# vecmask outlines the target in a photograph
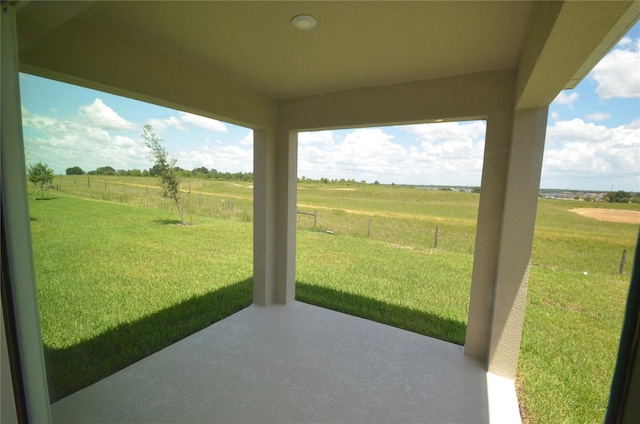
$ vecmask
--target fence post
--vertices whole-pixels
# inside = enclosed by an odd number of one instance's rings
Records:
[[[370,237],[371,225],[371,218],[369,218],[368,221],[368,230],[367,237]]]
[[[628,249],[624,248],[622,254],[619,270],[620,275],[621,274],[624,272],[625,262],[626,262],[627,250]]]
[[[87,180],[87,186],[90,187],[90,178],[88,175]]]
[[[108,181],[104,180],[104,186],[105,192],[107,189],[107,182]]]
[[[317,210],[315,210],[314,213],[314,227],[317,227]]]
[[[434,244],[434,248],[436,248],[438,247],[438,243],[439,227],[440,226],[436,225],[435,234]]]

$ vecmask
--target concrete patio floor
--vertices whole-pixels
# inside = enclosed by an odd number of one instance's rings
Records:
[[[211,422],[264,423],[349,422],[372,423],[457,423],[520,422],[517,400],[513,382],[485,372],[480,364],[463,355],[463,347],[370,321],[299,302],[287,305],[266,307],[251,306],[142,360],[115,374],[52,404],[53,423],[136,422],[154,422],[207,423]]]

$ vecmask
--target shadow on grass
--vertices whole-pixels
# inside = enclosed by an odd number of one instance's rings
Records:
[[[50,400],[54,402],[102,379],[206,327],[243,309],[252,303],[252,277],[199,297],[195,297],[131,323],[126,323],[105,332],[94,338],[64,349],[53,349],[45,345],[45,356],[48,377]],[[365,297],[302,282],[296,282],[296,300],[367,319],[458,344],[464,344],[466,325],[461,322],[443,318],[433,314],[393,305]]]
[[[64,349],[52,349],[45,345],[45,358],[48,377],[50,401],[54,402],[72,393],[96,382],[238,311],[250,305],[252,301],[252,278],[250,278],[201,296],[195,297],[131,323],[122,324],[94,338]]]
[[[385,324],[460,345],[464,345],[466,332],[466,323],[441,317],[437,315],[400,306],[390,304],[362,296],[302,282],[296,282],[296,300],[314,305]]]
[[[177,219],[161,219],[153,221],[161,225],[176,225],[181,224],[181,221]]]

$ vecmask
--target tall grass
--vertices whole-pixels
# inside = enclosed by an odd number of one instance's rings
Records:
[[[317,213],[316,228],[313,228],[315,218],[303,215],[298,216],[298,228],[326,231],[389,243],[395,246],[428,251],[436,246],[436,226],[438,235],[437,246],[440,250],[468,254],[473,253],[479,195],[471,193],[437,191],[401,186],[383,186],[359,184],[354,186],[341,186],[308,183],[300,185],[298,192],[298,210],[310,213]]]
[[[104,201],[122,203],[167,211],[177,211],[173,200],[163,197],[157,178],[151,177],[127,177],[98,175],[68,176],[56,176],[53,184],[57,191]],[[252,184],[244,182],[232,182],[214,181],[203,179],[184,179],[181,185],[181,200],[184,207],[186,222],[193,223],[194,216],[214,217],[245,222],[252,222]]]

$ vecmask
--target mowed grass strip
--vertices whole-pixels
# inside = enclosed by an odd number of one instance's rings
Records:
[[[48,200],[34,200],[30,195],[30,209],[35,267],[43,334],[52,400],[59,399],[251,304],[252,248],[252,224],[199,217],[197,225],[186,227],[178,226],[175,214],[125,205],[79,198],[60,193],[48,194]]]

